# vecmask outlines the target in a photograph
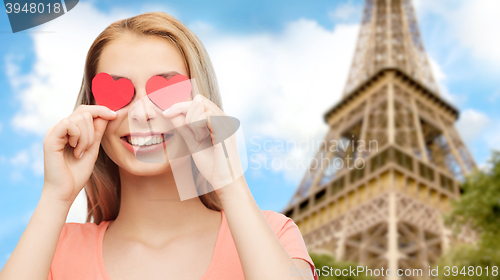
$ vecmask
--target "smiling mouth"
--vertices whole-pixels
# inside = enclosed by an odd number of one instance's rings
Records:
[[[159,134],[161,135],[143,136],[132,136],[130,135],[122,137],[122,138],[126,139],[127,142],[133,146],[140,147],[145,147],[153,145],[161,144],[167,140],[171,137],[172,137],[172,134]]]

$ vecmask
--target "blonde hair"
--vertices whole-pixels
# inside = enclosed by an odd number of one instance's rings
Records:
[[[80,105],[89,105],[96,104],[91,91],[91,81],[96,74],[99,58],[105,46],[124,35],[129,34],[141,36],[152,36],[162,38],[171,42],[177,47],[184,58],[189,77],[195,79],[200,93],[222,109],[222,104],[215,74],[209,57],[203,45],[196,35],[183,24],[170,15],[162,12],[152,12],[117,21],[108,26],[94,41],[87,54],[84,71],[84,75],[80,91],[75,105],[75,109]],[[99,225],[101,221],[113,220],[117,217],[120,205],[120,197],[121,191],[118,167],[107,155],[101,146],[93,171],[85,188],[87,199],[87,222],[93,222]],[[214,191],[199,196],[202,202],[207,208],[219,211],[221,210],[220,202]]]

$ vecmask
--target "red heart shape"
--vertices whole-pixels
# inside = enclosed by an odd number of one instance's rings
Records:
[[[121,78],[116,81],[107,73],[101,72],[94,77],[92,81],[92,92],[97,103],[99,105],[105,106],[114,111],[124,107],[131,101],[134,95],[134,87],[133,83],[129,80],[125,78]]]
[[[149,98],[154,104],[163,110],[170,108],[174,104],[180,102],[186,101],[191,93],[192,87],[191,83],[188,77],[178,74],[168,80],[162,76],[154,76],[149,79],[146,85],[146,91]]]

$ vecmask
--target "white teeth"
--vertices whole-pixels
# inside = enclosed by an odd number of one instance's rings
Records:
[[[168,138],[168,136],[156,136],[150,137],[152,136],[142,137],[132,137],[128,136],[127,139],[128,142],[133,145],[138,146],[147,146],[157,144],[159,144],[165,141],[165,138]]]

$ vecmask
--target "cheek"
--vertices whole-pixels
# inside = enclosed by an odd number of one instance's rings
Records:
[[[116,152],[117,148],[117,144],[119,144],[120,139],[118,135],[116,134],[120,121],[119,122],[120,116],[116,119],[108,122],[102,138],[101,143],[103,149],[110,158],[114,161],[113,157]]]
[[[104,134],[101,141],[101,144],[103,148],[106,152],[109,150],[110,144],[110,139],[108,135]]]
[[[115,155],[116,151],[115,153],[116,148],[114,148],[111,141],[110,141],[111,139],[105,134],[102,139],[101,141],[101,145],[104,151],[112,161],[116,163]]]

